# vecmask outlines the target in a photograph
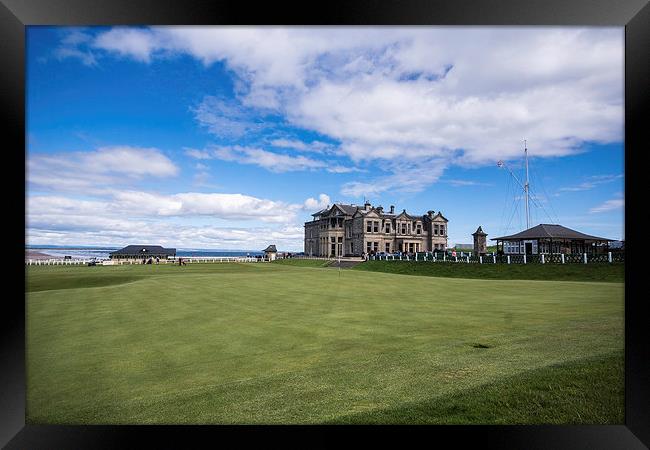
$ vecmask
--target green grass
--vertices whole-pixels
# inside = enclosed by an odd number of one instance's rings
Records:
[[[624,282],[624,264],[595,264],[483,264],[455,262],[393,261],[375,261],[371,260],[358,265],[353,270],[393,273],[395,274],[474,279],[533,280],[582,281],[605,282]]]
[[[623,283],[467,279],[406,276],[357,270],[336,271],[278,263],[208,264],[96,267],[30,266],[27,271],[26,320],[27,392],[26,417],[29,424],[213,423],[622,423]]]
[[[393,408],[341,417],[331,422],[337,424],[380,424],[384,423],[399,424],[461,424],[465,423],[482,424],[604,424],[624,422],[624,360],[622,351],[610,354],[541,368],[446,396],[434,398]]]

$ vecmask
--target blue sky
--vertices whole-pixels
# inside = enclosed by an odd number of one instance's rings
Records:
[[[302,251],[303,224],[314,212],[334,202],[362,204],[366,197],[374,204],[420,214],[432,209],[449,218],[449,245],[471,242],[471,233],[480,225],[492,237],[525,229],[521,196],[506,170],[495,165],[501,159],[522,179],[523,138],[528,142],[533,195],[532,223],[558,223],[584,232],[614,239],[624,239],[623,28],[503,27],[362,27],[358,28],[186,27],[89,28],[27,27],[27,240],[29,244],[121,245],[143,243],[199,248],[258,250],[273,242],[282,250]]]

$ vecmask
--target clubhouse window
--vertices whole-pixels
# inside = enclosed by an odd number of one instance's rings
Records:
[[[438,224],[434,224],[433,229],[434,235],[438,235],[439,233],[439,226]]]
[[[373,230],[375,233],[379,232],[379,223],[378,221],[374,221],[373,224],[374,225]]]
[[[341,243],[343,242],[343,237],[341,236],[338,237],[338,242]]]
[[[367,249],[366,247],[367,253],[370,253],[372,250],[372,242],[369,242],[368,240],[367,245]]]
[[[367,223],[367,232],[372,232],[372,223],[373,222],[369,221]]]
[[[385,227],[385,233],[390,233],[391,231],[391,226],[390,222],[386,222]]]
[[[443,236],[445,235],[445,229],[444,225],[440,225],[440,235],[444,235]]]

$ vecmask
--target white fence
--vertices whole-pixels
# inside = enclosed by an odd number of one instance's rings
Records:
[[[66,260],[58,259],[29,259],[24,261],[26,265],[85,265],[93,261],[89,259],[70,259]],[[96,263],[101,264],[101,260]]]
[[[426,262],[424,261],[435,262],[469,263],[486,264],[547,264],[551,263],[562,264],[572,264],[579,263],[583,264],[596,263],[624,263],[624,254],[609,252],[605,254],[592,255],[587,253],[566,255],[562,254],[518,255],[496,255],[492,254],[483,256],[476,256],[472,254],[464,253],[459,253],[455,256],[450,256],[444,253],[440,254],[432,253],[428,252],[411,255],[373,255],[366,258],[370,260],[405,261]]]
[[[183,261],[189,263],[214,263],[237,262],[268,262],[268,260],[263,257],[259,258],[253,257],[242,257],[233,256],[229,257],[180,257]],[[170,258],[164,262],[178,264],[179,257],[174,258]],[[161,259],[161,263],[163,262]]]
[[[86,265],[94,261],[98,265],[142,265],[143,263],[139,260],[103,260],[81,259],[26,259],[24,265]],[[268,262],[268,259],[251,257],[181,257],[184,263],[216,263],[249,262]],[[158,264],[178,264],[179,258],[170,258],[165,260],[161,259]],[[153,265],[157,264],[154,260]]]

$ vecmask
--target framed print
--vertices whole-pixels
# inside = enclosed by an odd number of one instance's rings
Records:
[[[380,439],[412,437],[502,448],[643,448],[650,443],[647,333],[643,313],[641,220],[634,218],[643,190],[640,171],[647,95],[648,2],[344,2],[305,11],[274,5],[250,6],[233,3],[102,2],[2,0],[3,112],[9,140],[10,195],[24,185],[24,202],[11,200],[10,229],[25,240],[9,239],[12,254],[23,244],[25,266],[7,279],[19,289],[7,296],[3,342],[3,399],[0,441],[8,448],[123,447],[140,438],[167,446],[187,446],[194,438],[211,442],[224,436],[337,440],[329,434],[369,434]]]

